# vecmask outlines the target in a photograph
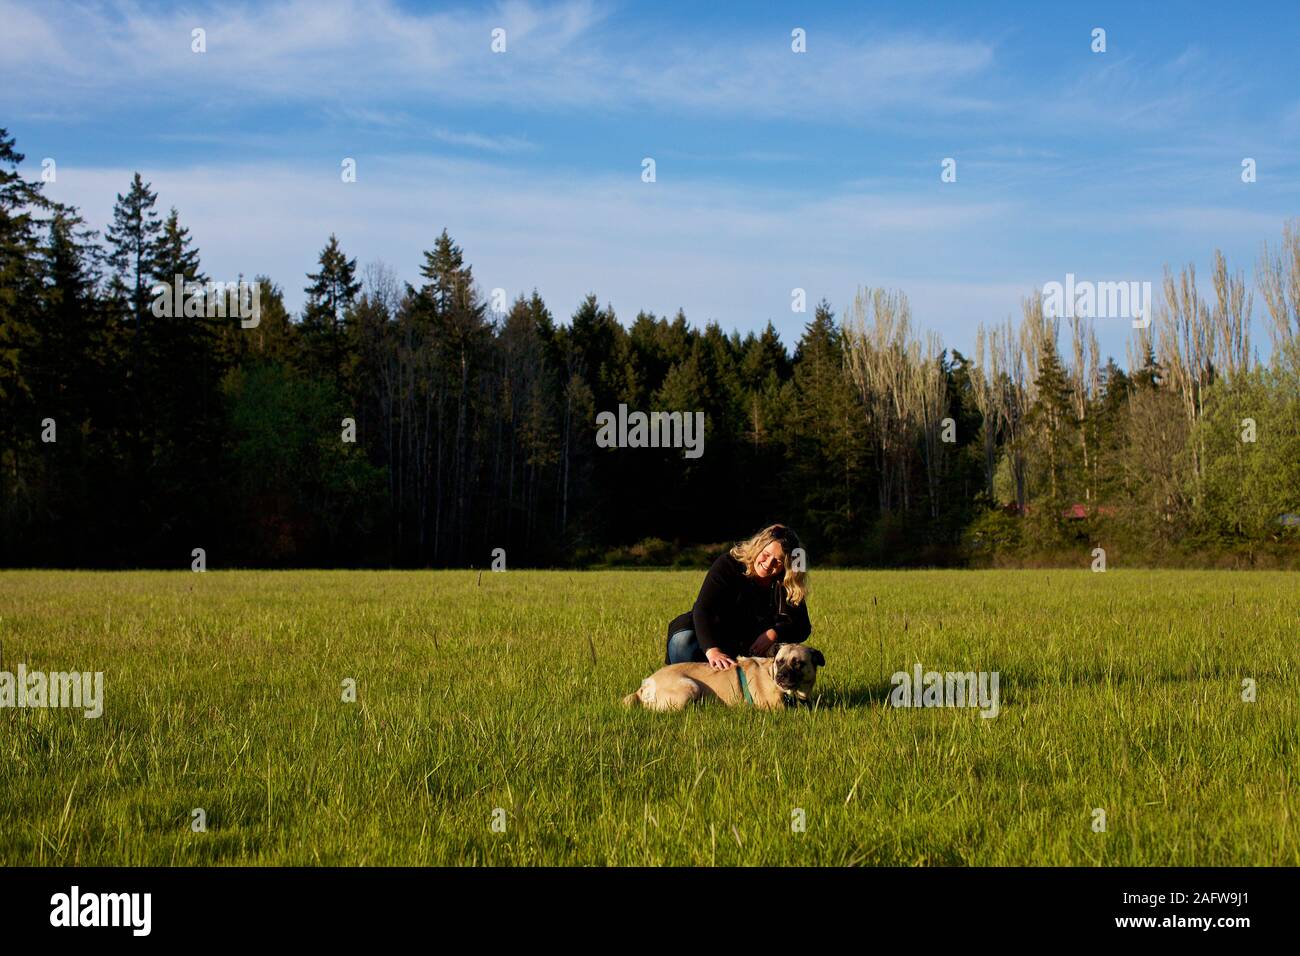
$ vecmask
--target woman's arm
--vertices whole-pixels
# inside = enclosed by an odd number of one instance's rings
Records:
[[[722,611],[730,597],[737,575],[737,562],[724,552],[713,564],[707,574],[693,608],[692,615],[697,641],[700,647],[706,654],[710,648],[719,647],[725,638],[721,631]]]
[[[786,605],[784,612],[778,616],[773,628],[777,633],[777,641],[781,643],[799,643],[805,640],[810,636],[812,628],[807,609],[807,599],[797,605]]]

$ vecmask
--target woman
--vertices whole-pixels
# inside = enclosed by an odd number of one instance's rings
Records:
[[[763,656],[777,643],[800,643],[812,633],[806,605],[807,583],[802,561],[795,561],[794,551],[801,546],[793,530],[775,523],[721,555],[711,566],[692,610],[676,617],[669,625],[666,664],[707,661],[716,671],[732,668],[738,655]]]

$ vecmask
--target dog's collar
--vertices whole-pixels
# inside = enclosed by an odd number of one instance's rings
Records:
[[[737,663],[736,668],[738,676],[739,685],[744,697],[745,701],[753,707],[754,701],[752,697],[744,671],[743,666]]]

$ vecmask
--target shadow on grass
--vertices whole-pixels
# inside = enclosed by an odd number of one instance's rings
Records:
[[[871,684],[852,686],[832,686],[819,693],[814,692],[818,699],[819,708],[837,709],[842,708],[879,707],[886,705],[893,686],[890,681],[879,681]]]
[[[1003,671],[1000,675],[1002,703],[1015,703],[1019,692],[1047,689],[1069,690],[1075,688],[1110,686],[1114,687],[1141,688],[1175,684],[1220,681],[1236,684],[1241,676],[1238,669],[1216,663],[1203,668],[1192,666],[1179,670],[1144,671],[1125,668],[1111,669],[1101,666],[1090,666],[1074,669],[1060,676],[1050,676],[1029,672]]]
[[[1009,671],[999,672],[1000,698],[1004,704],[1015,702],[1018,692],[1039,688],[1066,688],[1107,685],[1155,685],[1216,680],[1237,681],[1240,676],[1235,669],[1215,664],[1204,669],[1190,668],[1184,671],[1136,672],[1125,670],[1108,670],[1103,667],[1087,667],[1074,670],[1058,678],[1045,677],[1039,674]],[[888,706],[889,697],[895,686],[889,679],[871,683],[849,686],[830,686],[819,692],[819,707],[828,709]]]

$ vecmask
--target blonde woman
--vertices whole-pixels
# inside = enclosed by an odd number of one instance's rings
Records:
[[[812,633],[805,599],[807,593],[806,572],[794,569],[794,552],[800,546],[798,537],[786,526],[774,523],[720,556],[711,566],[692,610],[676,617],[669,625],[665,663],[708,662],[716,671],[732,668],[738,655],[766,656],[777,643],[800,643]]]

